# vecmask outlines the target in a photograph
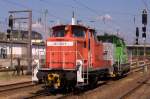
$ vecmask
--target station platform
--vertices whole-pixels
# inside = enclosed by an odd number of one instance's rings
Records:
[[[0,72],[0,86],[5,85],[17,83],[26,82],[27,81],[31,81],[32,80],[32,76],[30,75],[18,75],[20,76],[16,75],[12,75],[14,74],[11,72]]]

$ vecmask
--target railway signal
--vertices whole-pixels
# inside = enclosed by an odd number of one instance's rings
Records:
[[[8,26],[11,28],[13,28],[13,16],[11,15],[10,14],[9,19]]]
[[[142,36],[144,43],[144,60],[146,57],[146,32],[147,20],[148,20],[147,17],[148,13],[147,15],[147,10],[145,9],[143,9],[142,14],[142,23],[144,26],[142,28],[143,33]],[[144,68],[144,72],[147,72],[147,66],[145,64]]]
[[[139,29],[140,28],[136,27],[136,37],[139,37]]]
[[[136,39],[135,44],[138,45],[139,44],[138,40],[139,36],[139,29],[140,28],[136,27],[136,37],[135,41]]]
[[[144,26],[143,28],[142,26],[142,30],[145,34],[146,30],[146,26]]]
[[[7,29],[7,39],[10,39],[10,35],[11,31],[10,29]]]
[[[146,38],[146,26],[142,27],[143,34],[142,35],[143,40],[147,39]]]
[[[11,47],[10,45],[10,52],[11,50],[10,54],[11,52],[10,58],[11,58],[10,62],[10,66],[14,65],[13,64],[13,55],[12,54],[13,50],[12,45],[13,47],[12,40],[12,36],[13,26],[14,18],[13,20],[13,15],[11,13],[9,16],[8,27],[11,28],[7,30],[7,38],[9,39],[10,43]]]
[[[142,24],[147,25],[147,10],[145,8],[142,12]]]
[[[138,45],[139,43],[138,42],[138,38],[136,38],[136,43],[134,44]]]
[[[143,33],[142,36],[143,40],[147,39],[146,38],[146,33]]]

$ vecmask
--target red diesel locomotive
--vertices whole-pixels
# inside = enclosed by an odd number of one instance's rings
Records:
[[[90,84],[91,85],[95,85],[100,77],[103,76],[107,76],[107,75],[112,73],[112,65],[111,61],[107,60],[104,59],[104,53],[105,55],[103,43],[98,41],[96,37],[96,33],[95,30],[89,28],[81,25],[57,25],[59,26],[54,26],[52,29],[52,36],[47,39],[46,44],[46,65],[43,67],[39,68],[37,75],[38,79],[44,81],[46,85],[47,86],[51,88],[53,88],[52,87],[56,89],[61,88],[66,88],[70,87],[81,86]]]

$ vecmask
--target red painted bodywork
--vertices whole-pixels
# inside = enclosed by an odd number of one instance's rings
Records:
[[[89,66],[92,70],[96,70],[104,68],[108,68],[111,66],[109,61],[104,60],[103,44],[102,43],[97,41],[95,36],[94,35],[94,30],[87,28],[83,26],[77,25],[61,25],[59,26],[52,27],[53,31],[58,30],[56,29],[65,28],[65,33],[64,37],[57,37],[53,36],[48,38],[46,42],[73,42],[73,45],[71,46],[52,46],[46,45],[46,66],[43,68],[48,68],[54,70],[74,70],[77,68],[76,63],[77,60],[75,59],[83,59],[83,66],[85,67]],[[77,29],[83,29],[85,32],[85,36],[81,37],[74,37],[73,34],[72,28],[74,28],[75,27]],[[91,62],[88,61],[90,60]],[[54,33],[56,32],[52,32]]]

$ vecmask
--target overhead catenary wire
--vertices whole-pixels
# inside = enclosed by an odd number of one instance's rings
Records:
[[[107,13],[111,13],[115,15],[124,15],[128,16],[132,17],[130,16],[135,17],[137,17],[141,14],[134,14],[132,13],[133,14],[129,13],[124,12],[126,13],[122,12],[114,12],[110,11],[112,12],[106,11],[108,12],[104,11],[98,11],[88,6],[82,2],[78,0],[73,0],[75,3],[83,7],[91,12],[96,15],[101,16],[103,13],[103,15]],[[111,26],[111,28],[115,26],[115,28],[116,29],[119,29],[117,28],[116,27],[119,27],[120,32],[122,30],[120,26],[122,25],[118,24],[118,22],[114,20],[111,20],[111,24],[115,24],[112,26],[113,25],[109,25],[110,28]],[[104,33],[106,31],[105,29]],[[108,24],[106,25],[108,26]],[[114,31],[117,32],[115,30]],[[100,12],[101,12],[101,13],[100,14]],[[96,20],[96,22],[97,22],[97,21]],[[99,29],[99,28],[98,27],[98,29]],[[123,30],[124,30],[124,29],[123,28]],[[127,30],[128,30],[128,29],[127,28]]]
[[[99,16],[101,16],[107,13],[110,13],[111,15],[111,13],[115,15],[125,15],[135,17],[137,17],[141,14],[137,14],[126,12],[120,12],[116,11],[118,12],[110,11],[112,12],[108,11],[98,11],[88,6],[82,2],[78,0],[73,0],[75,3],[85,8],[95,14]],[[116,21],[112,20],[114,24],[118,24]],[[102,13],[99,13],[100,12]],[[119,24],[119,26],[120,26],[120,25]]]
[[[58,4],[62,4],[60,5],[67,8],[76,8],[76,7],[65,3],[58,1],[60,2],[53,2],[49,0],[38,0],[48,5],[51,5],[49,4],[54,3],[58,5]]]
[[[76,11],[75,12],[78,16],[82,16],[83,19],[79,19],[81,18],[77,19],[77,21],[80,21],[83,25],[84,22],[87,22],[90,20],[93,20],[93,18],[89,18],[89,16],[84,16],[77,12],[80,10],[81,10],[78,6],[70,4],[68,4],[64,2],[59,2],[61,1],[57,2],[58,1],[53,2],[48,0],[38,0],[41,1],[43,4],[48,5],[53,4],[57,4],[58,7],[60,3],[62,7],[63,5],[63,7],[72,9],[71,13],[72,11]],[[86,19],[86,20],[85,21],[85,19]],[[68,20],[68,22],[69,22],[69,21]],[[87,20],[88,20],[88,21],[87,21]],[[83,22],[83,23],[82,23],[82,22]]]
[[[114,13],[116,16],[116,14],[123,15],[129,15],[136,16],[136,14],[133,15],[133,14],[126,12],[128,13],[124,12],[126,13],[122,12],[114,12],[110,11],[112,12],[106,11],[98,11],[90,7],[86,4],[85,5],[82,1],[78,0],[74,0],[72,1],[77,2],[75,3],[85,8],[90,11],[96,15],[100,16],[105,13]],[[28,7],[28,6],[14,1],[10,0],[1,0],[3,1],[11,4],[17,6],[28,9],[32,7]],[[66,20],[67,22],[69,21],[59,16],[57,16],[53,14],[49,13],[52,11],[49,11],[48,16],[49,17],[53,17],[57,19],[58,19]],[[75,7],[75,5],[70,5],[63,2],[62,5],[64,6]],[[34,11],[41,14],[42,13],[44,13],[44,11],[40,11],[36,9],[31,8],[34,10],[32,11]],[[50,5],[49,1],[50,2],[49,0],[39,0],[46,3],[44,4]],[[118,24],[116,21],[115,24]],[[59,1],[58,3],[60,3]],[[103,13],[100,13],[101,12]]]
[[[73,0],[76,4],[81,5],[83,7],[96,14],[101,15],[105,13],[111,13],[117,15],[127,15],[134,16],[138,16],[140,14],[135,14],[127,12],[125,12],[113,11],[109,12],[111,11],[103,11],[105,10],[98,11],[88,6],[82,2],[78,0]],[[99,13],[100,11],[101,13],[102,14]]]
[[[117,15],[126,15],[136,17],[134,16],[138,16],[141,14],[135,14],[127,12],[120,12],[116,11],[118,12],[110,11],[112,12],[108,11],[98,11],[88,6],[82,2],[78,0],[73,0],[75,3],[85,8],[95,14],[99,16],[105,15],[103,14],[106,13],[111,13]],[[53,2],[52,2],[48,0],[39,0],[42,2],[48,5],[52,3],[61,4],[61,6],[66,7],[70,7],[80,9],[78,7],[74,5],[70,5],[63,2],[55,2],[57,1]],[[101,13],[98,12],[103,12]],[[115,21],[115,23],[116,23],[116,22]]]
[[[26,9],[30,9],[34,11],[39,14],[41,14],[45,12],[35,9],[34,9],[30,7],[16,2],[8,0],[2,0],[2,1],[10,4],[16,6]],[[67,20],[63,18],[55,15],[49,12],[48,15],[48,16],[53,17],[57,19],[62,19],[66,21]]]
[[[74,5],[63,3],[65,2],[59,2],[61,1],[57,2],[58,1],[53,2],[48,0],[38,0],[40,1],[44,4],[50,6],[48,5],[52,5],[52,3],[55,4],[57,4],[58,7],[58,4],[62,4],[60,5],[66,8],[69,8],[73,10],[76,8],[77,10],[78,7]],[[65,19],[67,23],[68,22],[70,21]]]
[[[89,7],[83,3],[77,0],[72,0],[79,5],[87,9],[88,10],[95,14],[95,15],[102,16],[104,15],[104,12],[101,14],[99,12],[92,8],[91,7]],[[118,25],[118,23],[116,21],[113,20],[111,22],[114,24]],[[105,20],[104,20],[105,21]],[[105,23],[105,22],[104,22]]]
[[[93,13],[100,16],[103,14],[98,14],[100,13],[95,10],[89,7],[81,2],[77,1],[78,0],[73,0],[75,3],[81,6],[82,6]]]
[[[115,15],[126,15],[130,16],[135,17],[139,16],[141,14],[133,14],[126,12],[120,12],[116,11],[118,12],[114,12],[110,11],[112,12],[108,11],[98,11],[88,6],[82,2],[78,0],[73,0],[75,3],[85,8],[91,12],[99,16],[100,17],[107,13],[110,13],[111,15],[111,13]],[[119,23],[113,20],[110,21],[115,24],[121,26],[118,24]],[[105,24],[105,19],[103,20],[104,22]],[[99,13],[100,12],[102,13]]]

